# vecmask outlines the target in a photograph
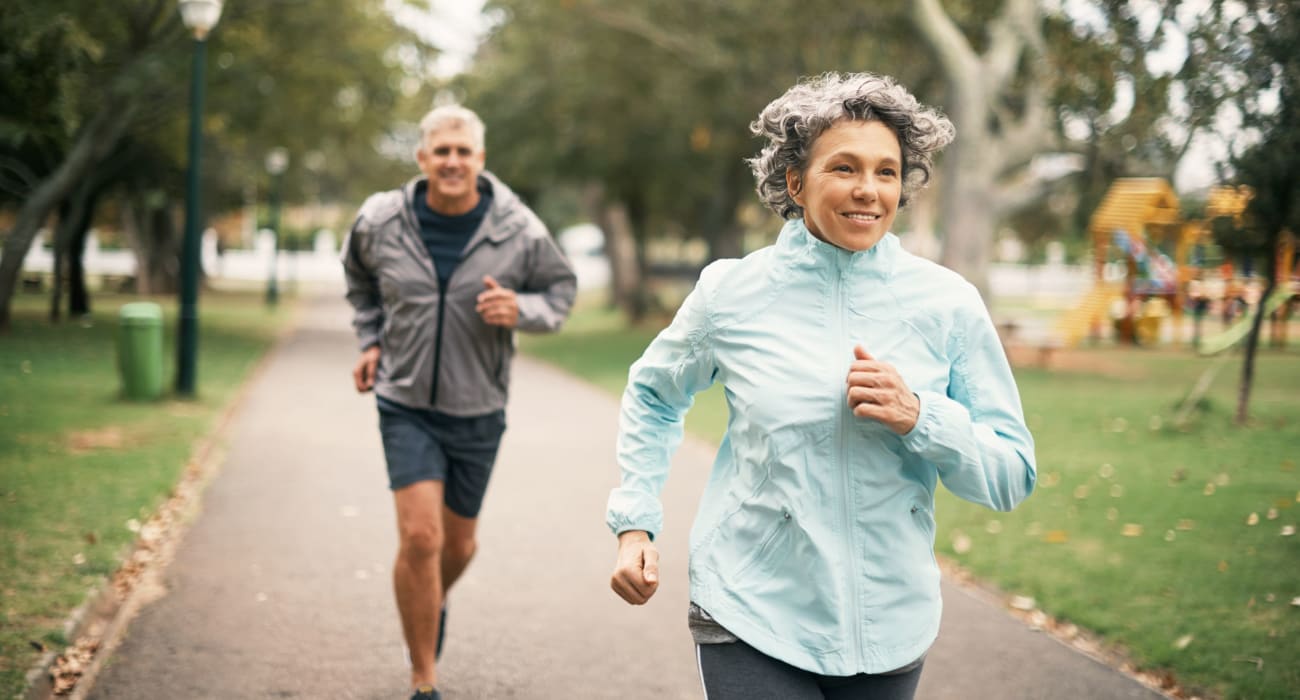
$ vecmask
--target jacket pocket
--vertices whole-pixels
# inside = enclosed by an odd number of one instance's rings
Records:
[[[790,525],[791,515],[788,509],[782,508],[780,515],[769,528],[768,532],[760,537],[757,544],[740,562],[735,565],[735,570],[724,577],[730,580],[739,580],[757,563],[766,557],[774,556],[770,550],[777,549],[773,544]]]

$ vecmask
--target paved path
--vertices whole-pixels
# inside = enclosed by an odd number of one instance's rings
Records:
[[[390,581],[395,534],[372,398],[350,390],[349,371],[355,357],[346,308],[339,300],[311,300],[299,328],[275,352],[250,389],[233,424],[224,467],[205,492],[203,507],[164,577],[168,594],[143,610],[89,693],[89,698],[406,698],[406,673]],[[709,446],[689,440],[679,453],[665,495],[668,529],[661,537],[663,583],[653,603],[637,609],[624,605],[607,589],[615,542],[602,525],[605,499],[617,476],[612,462],[616,400],[548,366],[524,359],[517,366],[505,440],[482,516],[479,556],[450,596],[449,638],[440,671],[446,699],[649,699],[702,698],[686,624],[686,533],[712,457]],[[948,586],[942,636],[930,656],[918,698],[1160,698],[1158,694],[1020,624],[996,605]]]

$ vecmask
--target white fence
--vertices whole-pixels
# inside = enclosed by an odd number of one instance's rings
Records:
[[[1033,266],[1007,263],[995,263],[990,266],[990,289],[995,296],[1049,299],[1065,304],[1082,296],[1092,285],[1091,271],[1085,266],[1050,264]],[[248,281],[267,280],[270,271],[275,236],[268,230],[258,231],[252,249],[227,249],[218,254],[215,232],[210,230],[204,234],[201,249],[202,266],[207,276],[215,280]],[[334,234],[327,230],[317,231],[311,251],[280,251],[276,257],[278,279],[342,284],[343,276]],[[581,286],[586,289],[603,287],[608,282],[608,263],[598,248],[583,245],[572,237],[560,235],[560,239],[579,274]],[[102,250],[93,230],[88,238],[83,260],[87,274],[129,276],[135,273],[136,260],[132,250]],[[52,254],[49,248],[38,244],[33,246],[24,260],[23,271],[49,273],[52,269]]]
[[[218,253],[216,232],[209,230],[203,234],[201,249],[201,265],[208,278],[235,281],[258,281],[268,279],[274,257],[279,280],[318,281],[342,283],[343,274],[333,233],[327,230],[317,231],[310,251],[280,251],[273,256],[274,234],[268,230],[258,231],[252,249],[227,249]],[[82,263],[89,275],[131,276],[136,272],[136,256],[131,250],[102,249],[92,229],[87,241]],[[53,251],[42,245],[34,244],[24,260],[23,271],[50,273],[53,268]]]

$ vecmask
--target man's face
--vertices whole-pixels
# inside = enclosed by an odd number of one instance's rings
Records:
[[[436,212],[452,215],[466,213],[478,203],[477,180],[485,165],[485,152],[477,148],[468,128],[462,125],[451,125],[442,128],[428,135],[417,154],[417,160],[421,170],[428,178],[428,202]]]

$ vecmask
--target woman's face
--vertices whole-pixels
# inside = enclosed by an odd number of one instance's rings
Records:
[[[813,142],[810,159],[802,177],[792,170],[786,172],[787,184],[795,202],[803,208],[805,223],[811,233],[823,241],[849,251],[869,250],[888,232],[896,215],[902,188],[902,165],[900,144],[894,132],[882,122],[847,120],[836,123]]]

